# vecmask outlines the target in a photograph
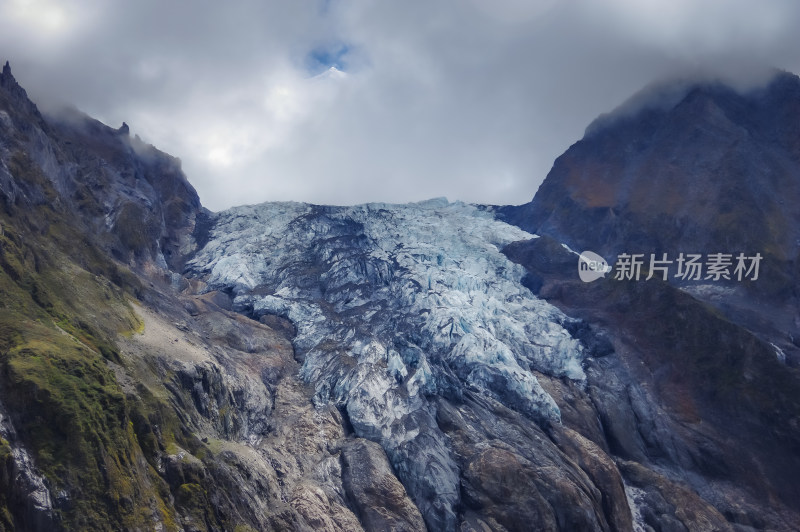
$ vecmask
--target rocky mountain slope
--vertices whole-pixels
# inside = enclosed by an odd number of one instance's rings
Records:
[[[601,328],[613,339],[617,355],[654,394],[673,422],[693,431],[716,433],[713,445],[691,435],[689,446],[714,454],[713,465],[693,459],[702,472],[739,487],[751,484],[758,491],[769,491],[793,508],[798,492],[798,406],[796,398],[798,356],[798,212],[800,173],[799,143],[800,78],[779,72],[768,84],[742,93],[718,82],[678,83],[650,89],[590,126],[585,136],[558,159],[533,201],[525,205],[498,209],[499,217],[541,235],[541,239],[515,243],[504,250],[509,257],[528,268],[527,286],[568,314]],[[758,280],[716,279],[703,274],[700,279],[681,279],[675,263],[666,281],[643,281],[649,275],[651,254],[676,259],[683,253],[728,253],[735,257],[739,252],[763,257]],[[644,254],[642,281],[614,280],[614,273],[587,286],[570,273],[576,259],[561,243],[572,249],[597,251],[612,263],[621,254]],[[660,450],[644,452],[662,463],[666,452],[660,439]],[[781,527],[747,519],[750,527]],[[695,478],[688,483],[703,494],[702,482]],[[625,457],[630,451],[617,448],[614,452]],[[722,511],[736,525],[740,519]]]
[[[678,283],[601,280],[589,285],[577,281],[577,257],[561,244],[580,244],[553,220],[569,218],[549,202],[502,210],[437,200],[417,204],[332,207],[273,202],[214,213],[204,210],[175,159],[129,135],[127,126],[114,130],[74,111],[44,117],[5,67],[0,83],[0,529],[9,530],[697,530],[799,530],[800,376],[776,355],[774,330],[731,319]],[[606,135],[625,137],[623,126],[595,130],[582,143],[612,144]],[[574,227],[597,221],[576,208]],[[652,239],[669,243],[670,235],[654,224]],[[555,168],[541,194],[559,186]],[[623,229],[602,226],[597,234],[610,235]]]
[[[462,494],[460,477],[469,462],[458,456],[437,419],[441,400],[452,400],[459,416],[479,417],[480,412],[462,405],[464,393],[470,392],[523,414],[532,428],[561,422],[559,408],[535,377],[541,373],[579,387],[586,379],[580,364],[585,355],[582,345],[566,331],[572,322],[558,310],[533,296],[518,282],[524,272],[498,251],[502,246],[532,236],[495,220],[474,207],[440,201],[401,206],[375,204],[351,208],[320,207],[298,204],[272,204],[228,210],[215,218],[208,243],[189,264],[189,273],[205,280],[209,288],[232,294],[234,309],[256,319],[277,314],[296,324],[295,355],[303,364],[300,377],[314,385],[316,406],[338,405],[357,436],[381,443],[399,477],[433,529],[456,529]],[[572,480],[574,495],[588,515],[599,512],[591,498],[580,496],[579,481]]]
[[[616,111],[598,119],[587,130],[586,136],[559,157],[531,203],[502,210],[503,218],[531,232],[550,236],[578,251],[593,250],[612,262],[619,253],[640,253],[675,259],[682,253],[762,254],[763,259],[758,282],[684,282],[671,276],[670,281],[723,310],[728,317],[778,346],[794,366],[800,364],[800,315],[798,311],[798,287],[800,240],[800,212],[796,207],[800,194],[800,79],[782,71],[764,86],[741,92],[719,82],[667,84],[646,90]]]

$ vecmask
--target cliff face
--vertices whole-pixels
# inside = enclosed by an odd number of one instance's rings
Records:
[[[639,98],[638,111],[624,105],[618,111],[597,119],[587,130],[586,136],[559,157],[531,203],[507,210],[510,219],[529,230],[553,236],[575,248],[590,248],[612,255],[644,245],[655,252],[698,249],[757,250],[770,253],[770,260],[791,261],[797,259],[800,215],[791,203],[800,193],[797,171],[800,161],[800,78],[781,72],[766,86],[743,94],[717,82],[679,85]],[[671,98],[656,95],[670,92]]]
[[[578,251],[593,250],[612,262],[621,253],[643,253],[649,266],[649,254],[677,259],[680,253],[762,255],[759,282],[683,282],[671,275],[670,282],[717,306],[730,318],[777,345],[796,366],[800,354],[795,339],[800,337],[800,315],[798,311],[798,253],[800,249],[800,211],[795,207],[800,199],[800,78],[789,73],[778,73],[767,86],[740,93],[720,83],[700,83],[666,86],[642,95],[591,125],[584,137],[559,157],[531,203],[502,209],[501,217],[531,232],[552,237]]]
[[[231,529],[280,521],[278,510],[266,512],[270,504],[265,491],[275,478],[246,484],[237,472],[248,455],[234,444],[248,439],[252,431],[282,426],[268,417],[286,365],[293,362],[285,334],[228,313],[210,300],[180,298],[175,291],[183,258],[193,251],[198,221],[207,215],[175,159],[129,136],[126,126],[116,131],[75,112],[44,118],[5,66],[0,81],[0,468],[0,528],[7,530]],[[287,413],[297,419],[311,419],[308,411]],[[289,443],[280,451],[300,453]],[[290,385],[288,394],[303,394]],[[214,444],[216,454],[202,450]]]
[[[752,332],[676,285],[601,280],[587,286],[576,279],[577,258],[561,244],[577,245],[566,229],[547,237],[545,226],[572,228],[564,212],[530,206],[500,211],[527,229],[498,220],[493,209],[435,200],[419,204],[330,207],[290,203],[266,204],[211,213],[203,209],[175,159],[130,136],[127,126],[113,130],[75,111],[43,117],[5,68],[0,85],[0,530],[610,530],[800,530],[797,511],[800,437],[800,380],[795,369],[779,361],[769,329]],[[654,225],[651,241],[670,242],[671,234]],[[611,146],[600,129],[585,142]],[[623,234],[624,226],[600,228],[598,234]],[[626,138],[621,123],[604,130]],[[586,199],[579,181],[574,197]],[[603,193],[613,199],[618,182]]]
[[[159,268],[180,270],[185,257],[194,250],[192,235],[197,217],[204,215],[198,196],[180,169],[180,161],[131,136],[127,124],[115,130],[75,110],[66,109],[53,116],[43,117],[11,74],[7,63],[0,78],[0,132],[3,139],[0,172],[0,194],[7,207],[27,209],[40,205],[50,205],[69,215],[72,223],[115,259],[131,265],[151,264]],[[54,195],[48,198],[45,193],[48,186]]]
[[[605,331],[615,348],[614,360],[625,368],[633,382],[618,388],[616,412],[628,401],[635,416],[634,426],[599,412],[613,455],[670,470],[718,508],[733,524],[760,527],[771,526],[760,510],[745,518],[739,505],[728,506],[708,495],[708,487],[719,482],[790,503],[797,494],[798,401],[798,260],[798,195],[800,184],[800,78],[781,72],[766,86],[742,94],[719,83],[699,83],[661,88],[659,98],[643,95],[589,127],[585,136],[558,159],[531,203],[498,209],[498,216],[542,237],[509,245],[503,252],[527,269],[526,285],[567,314]],[[698,280],[679,279],[674,261],[665,283],[660,274],[648,281],[651,254],[675,260],[683,253],[709,254],[762,255],[758,280],[713,279],[705,271]],[[604,256],[612,266],[621,253],[644,255],[640,280],[614,279],[617,268],[604,278],[586,285],[576,276],[577,255],[560,244],[577,251],[591,250]],[[639,386],[646,390],[665,417],[653,424],[637,405]],[[626,481],[632,471],[627,464],[622,469]]]

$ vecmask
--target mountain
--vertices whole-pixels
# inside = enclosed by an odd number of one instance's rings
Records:
[[[683,208],[623,223],[623,201],[601,213],[583,203],[605,151],[631,139],[652,139],[643,156],[610,157],[608,164],[630,173],[644,158],[656,169],[669,141],[677,167],[707,168],[719,154],[670,136],[707,128],[702,115],[689,113],[670,135],[644,137],[697,90],[710,101],[774,102],[763,106],[792,110],[794,77],[783,75],[761,92],[741,95],[720,85],[695,87],[672,102],[603,119],[561,158],[531,205],[499,208],[436,200],[406,205],[375,204],[337,207],[270,202],[213,213],[203,208],[175,159],[131,136],[127,125],[112,129],[74,110],[43,116],[5,66],[0,81],[0,530],[604,530],[799,530],[800,380],[791,349],[752,302],[792,306],[792,281],[791,208],[742,210],[761,217],[744,229],[783,222],[768,246],[746,231],[705,235],[719,214],[686,210],[685,225],[698,227],[676,237],[667,219]],[[720,236],[764,255],[765,292],[757,284],[600,279],[590,284],[579,281],[575,249],[585,245],[606,256],[626,252],[671,252],[678,241],[710,254]],[[758,144],[784,156],[779,186],[791,180],[792,120],[774,126],[781,146],[758,136]],[[640,197],[649,181],[613,181],[609,170],[604,198]],[[767,112],[754,104],[736,108],[740,120],[766,136]],[[721,178],[696,171],[693,187],[729,194]],[[573,184],[560,169],[567,159],[587,174]],[[625,232],[649,223],[640,240],[626,240]],[[731,195],[730,216],[740,215]]]
[[[800,364],[800,316],[798,312],[800,213],[795,207],[800,200],[800,82],[796,75],[780,72],[765,86],[741,92],[719,82],[666,84],[645,90],[615,112],[600,118],[587,128],[586,136],[559,157],[531,203],[502,210],[503,218],[531,232],[552,237],[578,251],[592,250],[610,259],[622,253],[643,253],[648,261],[651,254],[677,259],[680,253],[719,253],[763,257],[758,282],[685,283],[672,277],[670,281],[722,309],[728,317],[778,345],[793,366]]]
[[[506,255],[527,268],[526,286],[567,314],[605,331],[614,346],[618,361],[631,373],[636,386],[646,389],[672,426],[670,434],[653,437],[654,427],[637,413],[631,423],[603,420],[613,455],[653,463],[672,471],[705,498],[710,481],[754,492],[765,508],[778,499],[791,508],[798,495],[798,383],[798,212],[800,177],[800,78],[779,72],[767,85],[742,92],[718,82],[675,83],[648,89],[589,127],[584,137],[558,158],[533,200],[525,205],[499,208],[497,216],[541,237],[505,247]],[[649,282],[650,256],[677,260],[682,253],[715,254],[762,256],[759,278],[738,280],[731,264],[729,280],[704,274],[698,279],[682,279],[674,262],[665,280],[660,269]],[[612,273],[588,285],[577,278],[574,250],[598,252],[613,265]],[[785,526],[769,522],[760,510],[745,518],[739,504],[712,502],[733,525],[758,528],[797,527],[795,516]],[[642,254],[644,262],[640,281],[617,276],[622,255]],[[633,412],[638,397],[624,391]],[[680,454],[696,455],[688,468]]]

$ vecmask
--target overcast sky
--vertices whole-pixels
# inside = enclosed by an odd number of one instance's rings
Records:
[[[9,59],[15,76],[38,104],[69,103],[115,128],[125,120],[135,135],[182,160],[184,169],[206,206],[216,211],[233,205],[274,200],[292,200],[331,204],[350,204],[371,201],[406,202],[441,196],[475,203],[518,204],[530,200],[557,156],[582,137],[586,125],[652,81],[696,71],[719,71],[743,76],[766,65],[800,72],[800,3],[793,0],[562,0],[362,1],[330,0],[216,1],[0,0],[0,59]]]

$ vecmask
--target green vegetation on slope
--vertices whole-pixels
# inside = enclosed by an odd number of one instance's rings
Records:
[[[114,261],[86,236],[92,232],[62,206],[53,187],[24,152],[16,152],[9,167],[26,197],[16,205],[0,200],[0,402],[7,410],[20,442],[0,441],[0,532],[29,526],[14,481],[15,467],[11,449],[20,443],[27,449],[53,497],[55,520],[68,530],[150,529],[157,520],[168,530],[180,530],[179,514],[189,519],[194,530],[229,529],[239,525],[237,516],[218,514],[208,494],[214,485],[205,468],[215,460],[205,445],[184,425],[164,389],[150,389],[142,382],[157,382],[156,372],[141,379],[140,371],[152,372],[155,368],[131,367],[121,355],[115,339],[143,331],[144,324],[137,317],[129,301],[143,297],[144,289],[138,276]],[[179,448],[193,454],[194,463],[179,464],[171,476],[163,471],[162,458]],[[116,376],[117,369],[133,375],[133,388],[123,389]],[[135,213],[129,212],[132,238],[138,226]]]
[[[178,529],[170,500],[169,489],[143,454],[131,417],[141,417],[142,405],[126,397],[107,361],[121,362],[115,341],[116,335],[142,327],[126,299],[141,291],[136,277],[108,259],[81,235],[65,216],[47,205],[20,208],[8,206],[0,212],[0,395],[23,444],[28,448],[54,496],[57,516],[67,529],[111,530],[151,526],[156,516],[171,529]],[[24,156],[15,156],[14,176],[41,190],[53,192]],[[4,495],[0,499],[0,528],[13,529],[13,511]],[[6,441],[0,443],[0,477],[12,469],[9,445]]]

